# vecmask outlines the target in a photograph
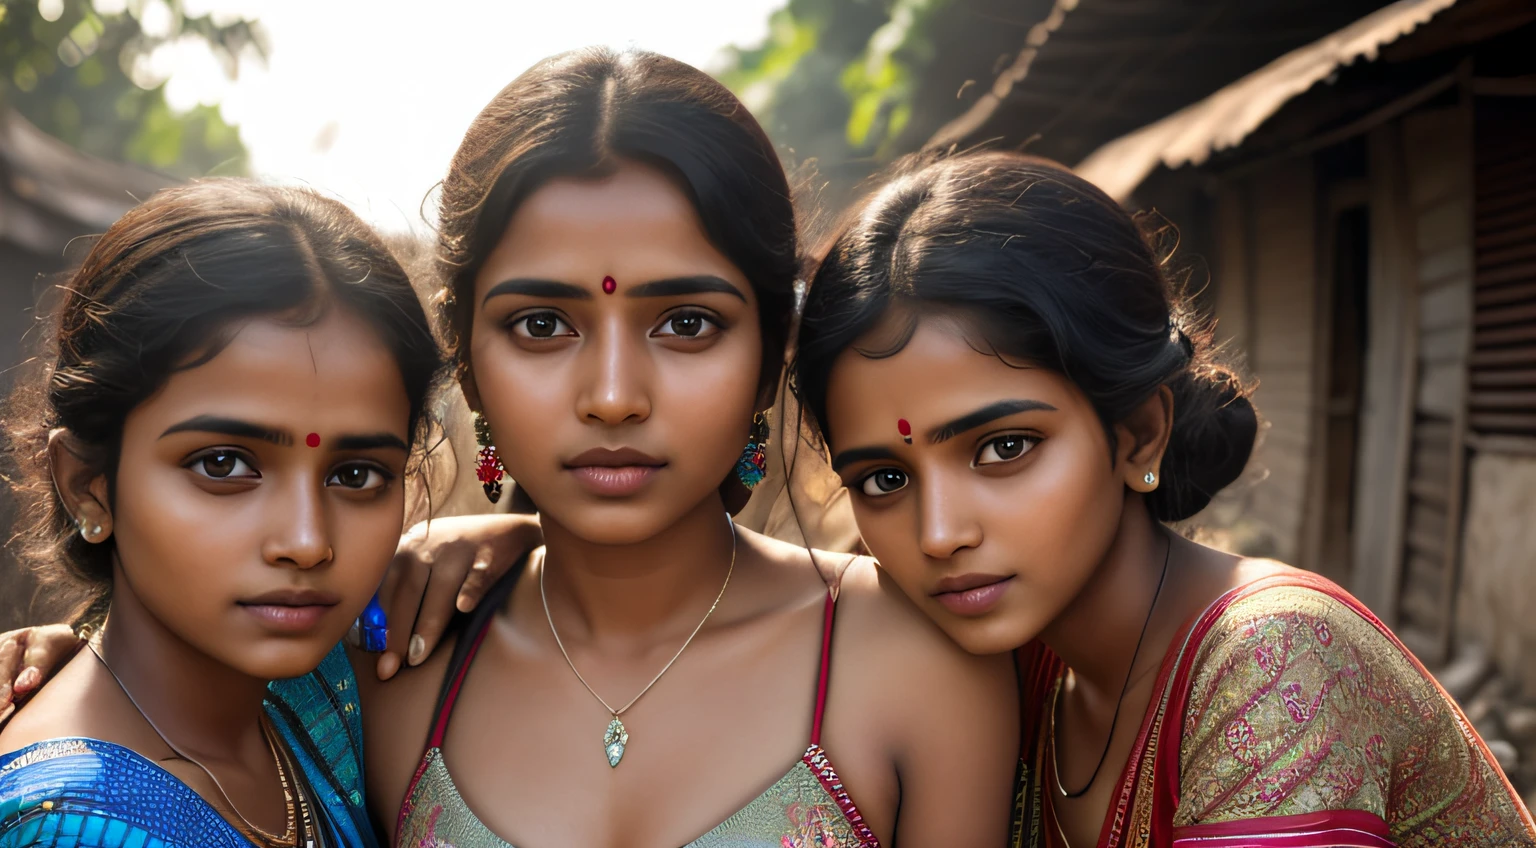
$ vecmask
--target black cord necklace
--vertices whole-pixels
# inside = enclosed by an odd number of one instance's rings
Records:
[[[1059,743],[1055,736],[1055,717],[1059,700],[1060,687],[1056,690],[1059,696],[1052,702],[1052,763],[1056,785],[1063,798],[1076,799],[1086,794],[1094,783],[1105,761],[1116,727],[1122,706],[1150,620],[1156,607],[1167,574],[1172,545],[1170,538],[1165,551],[1165,558],[1156,590],[1141,630],[1114,712],[1106,740],[1097,763],[1086,784],[1076,791],[1068,791],[1062,783],[1059,765]]]

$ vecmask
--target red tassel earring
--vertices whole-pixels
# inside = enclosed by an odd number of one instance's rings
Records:
[[[474,417],[476,436],[480,447],[476,462],[476,477],[482,485],[488,500],[493,504],[497,503],[502,493],[502,481],[505,475],[505,471],[492,440],[488,425],[481,413],[475,412]]]

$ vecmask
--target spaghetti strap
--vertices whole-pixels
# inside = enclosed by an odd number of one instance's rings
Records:
[[[835,597],[829,590],[824,605],[824,624],[815,708],[810,743],[813,747],[819,747],[829,682],[831,650],[835,608]]]
[[[461,638],[455,646],[439,695],[432,722],[427,748],[441,748],[452,712],[470,666],[486,636],[495,617],[511,593],[527,564],[527,555],[514,568],[504,575],[469,616]]]

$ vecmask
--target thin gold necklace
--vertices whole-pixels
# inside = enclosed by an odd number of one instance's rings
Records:
[[[586,690],[610,713],[611,719],[604,734],[604,748],[610,768],[616,768],[622,759],[629,740],[629,734],[620,717],[651,689],[673,665],[691,643],[718,606],[729,584],[735,565],[737,549],[737,536],[733,521],[727,516],[731,531],[732,549],[730,564],[724,582],[709,609],[675,654],[645,687],[621,708],[615,709],[592,688],[577,669],[558,634],[548,605],[544,577],[547,570],[547,560],[539,575],[539,587],[541,600],[551,632],[567,664]]]
[[[297,848],[315,848],[315,835],[307,801],[296,784],[290,788],[286,765],[273,739],[274,730],[264,712],[259,720],[262,733],[274,758],[285,798],[286,816],[285,832],[280,836],[269,832],[251,823],[239,810],[214,773],[200,762],[186,753],[167,737],[137,702],[131,692],[97,648],[92,639],[85,644],[121,689],[128,701],[165,745],[180,758],[199,768],[212,782],[227,806],[244,827],[236,827],[252,842],[273,845],[291,845]],[[302,834],[296,826],[300,818],[303,824]]]

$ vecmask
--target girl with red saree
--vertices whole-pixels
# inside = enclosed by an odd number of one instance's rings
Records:
[[[807,414],[822,430],[834,467],[848,488],[863,539],[888,575],[952,638],[975,655],[1014,651],[1021,682],[1022,752],[1014,846],[1415,846],[1536,844],[1532,819],[1459,709],[1387,627],[1334,583],[1276,562],[1235,557],[1185,540],[1165,525],[1193,516],[1240,473],[1250,457],[1258,422],[1245,385],[1215,357],[1210,326],[1179,293],[1135,219],[1097,189],[1056,164],[1012,153],[986,152],[911,164],[847,214],[812,282],[791,378]]]

